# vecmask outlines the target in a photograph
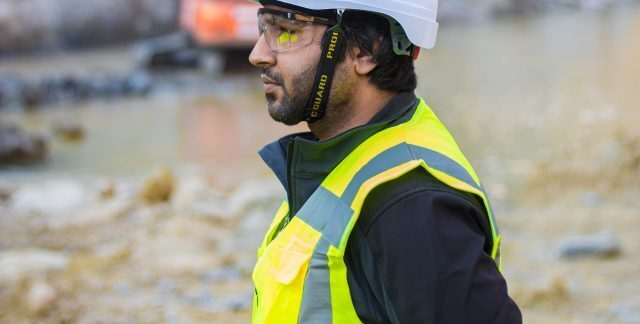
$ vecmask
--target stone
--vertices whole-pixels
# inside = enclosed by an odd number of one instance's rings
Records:
[[[53,287],[47,283],[43,281],[37,281],[32,283],[27,295],[26,303],[30,311],[36,315],[41,314],[52,308],[56,301],[58,297],[57,293]]]
[[[133,210],[134,203],[126,199],[114,199],[97,203],[93,203],[86,206],[65,212],[47,215],[46,219],[47,227],[54,229],[61,229],[73,227],[86,227],[94,225],[111,223],[114,220],[127,214]]]
[[[608,232],[603,232],[587,236],[581,236],[569,237],[563,240],[559,245],[558,250],[560,257],[566,259],[584,257],[597,257],[601,258],[618,256],[621,252],[621,247],[619,242],[614,235]]]
[[[164,168],[155,171],[145,183],[141,192],[141,197],[144,202],[151,204],[161,203],[170,201],[176,186],[176,181],[172,171]]]
[[[85,189],[80,183],[69,180],[56,180],[48,182],[28,185],[22,187],[14,193],[9,206],[17,210],[36,213],[46,215],[68,213],[80,208],[88,202],[89,198]]]
[[[220,267],[222,261],[216,252],[215,243],[218,238],[215,227],[203,221],[188,217],[175,216],[164,220],[155,221],[154,232],[143,232],[133,241],[131,260],[156,274],[169,277],[186,274],[200,276],[207,271]]]
[[[626,323],[640,323],[640,294],[627,300],[623,300],[615,303],[611,306],[611,309],[621,322]]]
[[[65,269],[69,263],[69,259],[65,254],[48,250],[34,249],[29,249],[25,250],[8,250],[0,252],[0,283],[14,283],[21,279],[27,278],[31,278],[45,275],[50,272]]]
[[[96,186],[98,190],[99,196],[102,200],[107,200],[112,199],[116,197],[117,191],[116,185],[114,182],[107,180],[102,180],[98,182]]]
[[[571,298],[570,294],[564,279],[558,277],[554,277],[547,281],[544,285],[529,287],[515,291],[514,295],[519,304],[524,307],[544,306],[552,308],[560,307],[564,302]]]
[[[25,90],[26,83],[20,76],[14,75],[10,75],[6,76],[0,77],[0,107],[18,107],[22,106],[23,94]]]
[[[159,280],[155,287],[156,290],[160,293],[165,294],[169,294],[173,293],[177,286],[176,285],[174,281],[169,279],[164,278],[164,279]]]
[[[220,299],[216,302],[216,306],[219,310],[232,311],[236,311],[249,309],[252,305],[253,291],[248,291],[250,292],[233,294]]]
[[[176,187],[172,200],[172,205],[177,209],[183,210],[184,209],[189,209],[193,204],[203,200],[208,200],[211,196],[209,187],[204,179],[204,177],[199,175],[189,175],[180,176],[180,185]]]
[[[0,165],[5,164],[15,165],[26,164],[43,161],[46,157],[48,153],[48,143],[44,137],[36,134],[30,134],[15,125],[4,124],[0,123]]]
[[[16,186],[10,183],[6,182],[4,182],[0,180],[0,203],[2,203],[8,201],[16,190],[18,190]]]
[[[152,82],[151,78],[148,73],[137,71],[125,77],[123,87],[125,93],[133,95],[142,95],[146,94],[151,90],[152,86]]]
[[[601,204],[602,200],[598,193],[594,192],[588,192],[583,196],[582,201],[585,206],[589,208],[593,208]]]
[[[134,289],[133,288],[130,284],[123,282],[118,282],[114,287],[114,291],[120,295],[125,296],[130,296],[134,293]]]
[[[53,127],[54,134],[59,138],[66,141],[71,142],[77,142],[82,140],[85,138],[86,134],[85,128],[79,122],[75,122],[70,120],[64,120],[56,123]]]
[[[245,239],[235,243],[236,247],[245,250],[252,250],[260,245],[272,221],[275,214],[280,206],[280,202],[272,203],[259,209],[257,208],[249,210],[243,213],[242,220],[238,227],[237,231],[240,236]]]
[[[5,0],[0,2],[0,52],[7,53],[39,50],[72,48],[126,41],[141,37],[160,35],[174,30],[176,26],[176,11],[178,2],[171,0],[128,0],[124,1],[104,0],[85,1],[81,0]]]
[[[205,273],[202,278],[206,283],[223,282],[227,282],[243,278],[243,274],[237,267],[233,266],[225,266]]]
[[[269,177],[270,178],[254,179],[250,180],[243,183],[232,192],[228,200],[228,212],[231,214],[237,214],[247,210],[253,207],[258,207],[264,205],[269,205],[281,200],[285,197],[285,192],[283,187],[276,179]]]

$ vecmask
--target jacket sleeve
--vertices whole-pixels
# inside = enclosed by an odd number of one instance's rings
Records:
[[[383,308],[384,316],[392,323],[522,323],[520,310],[508,295],[505,280],[490,257],[485,251],[485,238],[479,220],[486,219],[484,211],[468,197],[451,192],[425,189],[407,192],[383,205],[376,204],[375,210],[367,209],[366,202],[362,214],[364,219],[375,219],[362,229],[363,240],[373,258],[378,278],[366,278],[375,286],[377,281],[382,287],[373,291],[382,291],[382,296],[376,296]]]

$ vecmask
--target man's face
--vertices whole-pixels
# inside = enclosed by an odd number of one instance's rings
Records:
[[[306,32],[310,43],[300,46],[294,46],[286,49],[272,50],[267,42],[266,32],[261,35],[249,57],[250,62],[254,65],[262,68],[262,78],[270,116],[277,121],[289,125],[294,125],[304,120],[307,100],[312,88],[321,51],[320,43],[324,32],[327,27],[323,25],[312,24]],[[290,40],[299,36],[278,33],[277,41],[287,36]],[[266,8],[286,11],[286,9],[273,6],[266,6]]]

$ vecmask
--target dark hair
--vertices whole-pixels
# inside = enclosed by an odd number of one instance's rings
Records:
[[[417,78],[414,67],[413,57],[404,55],[398,55],[394,52],[391,35],[390,27],[388,19],[377,14],[363,11],[346,11],[343,18],[342,23],[347,44],[340,53],[340,61],[344,60],[349,51],[356,47],[365,52],[372,54],[373,58],[378,65],[369,73],[371,83],[382,90],[403,92],[401,91],[408,91],[413,92],[417,86]]]

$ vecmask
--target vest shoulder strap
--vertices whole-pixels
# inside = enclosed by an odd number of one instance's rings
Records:
[[[342,232],[337,246],[340,251],[345,250],[348,237],[356,221],[366,197],[373,189],[383,183],[397,178],[416,168],[421,167],[450,187],[475,194],[483,199],[491,223],[494,245],[494,256],[498,254],[497,247],[499,236],[484,189],[470,164],[449,132],[423,100],[421,99],[412,119],[405,123],[383,130],[365,141],[343,160],[322,183],[321,188],[329,195],[333,195],[341,201],[342,205],[353,211],[353,216],[340,222],[346,225]]]

